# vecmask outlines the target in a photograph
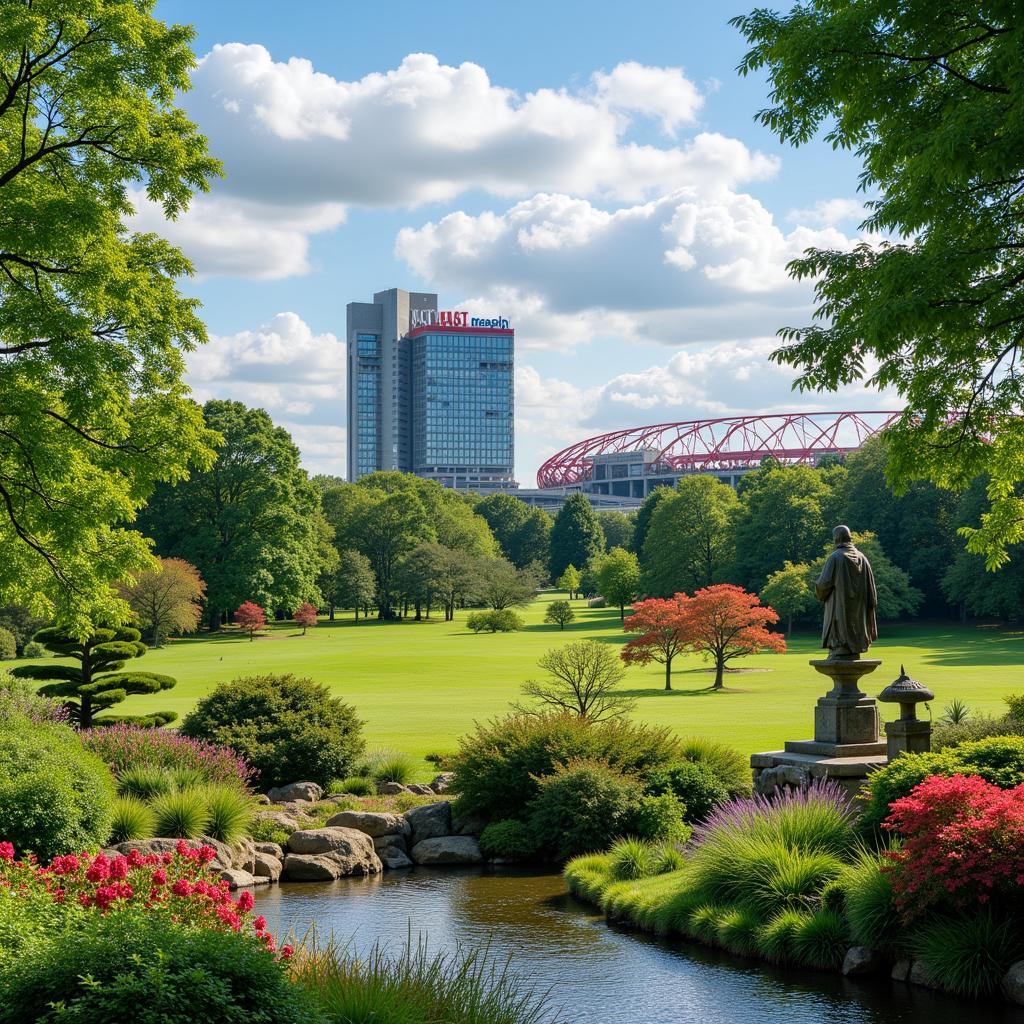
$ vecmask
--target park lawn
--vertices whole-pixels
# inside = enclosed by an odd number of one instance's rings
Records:
[[[179,683],[173,690],[151,697],[132,697],[116,709],[130,714],[166,708],[183,715],[218,682],[249,674],[290,672],[320,680],[354,706],[365,721],[368,746],[395,748],[421,758],[428,753],[454,751],[458,738],[478,722],[505,713],[523,681],[540,673],[535,662],[547,649],[573,639],[591,638],[617,645],[625,641],[616,609],[589,609],[583,601],[572,602],[578,619],[563,631],[543,623],[544,608],[554,595],[547,593],[522,612],[528,624],[524,632],[474,635],[465,628],[465,611],[452,622],[353,622],[350,613],[332,623],[324,619],[305,636],[291,623],[277,624],[253,641],[233,631],[172,641],[134,664],[140,668],[175,676]],[[726,675],[726,692],[711,692],[712,675],[698,655],[676,659],[672,692],[665,692],[663,666],[630,667],[622,688],[637,698],[636,720],[670,727],[684,735],[706,735],[729,743],[746,753],[780,747],[786,739],[811,738],[814,700],[828,689],[828,681],[808,666],[808,659],[820,656],[817,633],[793,636],[787,654],[755,656],[735,661],[738,671]],[[934,717],[956,696],[976,711],[1000,713],[1004,694],[1024,691],[1024,634],[992,627],[933,624],[886,626],[872,654],[884,663],[866,682],[865,691],[875,695],[899,674],[900,665],[935,692]],[[883,719],[896,717],[894,706],[882,705]],[[422,775],[432,770],[423,762]]]

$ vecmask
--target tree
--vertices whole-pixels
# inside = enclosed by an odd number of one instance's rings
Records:
[[[624,621],[623,627],[626,632],[640,633],[638,637],[628,641],[621,651],[620,656],[625,663],[644,665],[654,661],[665,665],[665,690],[671,690],[671,673],[673,659],[686,648],[680,631],[683,623],[685,595],[677,594],[667,600],[654,598],[641,601],[634,605],[634,613]]]
[[[134,670],[122,671],[127,661],[144,656],[148,650],[137,629],[122,627],[95,627],[83,641],[66,628],[50,627],[38,632],[34,639],[56,656],[77,661],[77,666],[61,665],[50,662],[38,665],[19,666],[10,673],[16,677],[37,680],[55,680],[39,688],[39,694],[49,697],[63,698],[72,720],[82,730],[98,725],[131,722],[139,725],[156,726],[167,724],[178,717],[174,712],[162,711],[143,716],[113,716],[100,714],[126,699],[128,695],[151,694],[173,688],[177,681],[170,676]]]
[[[541,708],[533,713],[543,714],[552,712],[569,714],[593,722],[620,717],[635,708],[635,701],[615,689],[625,676],[625,670],[615,652],[606,645],[592,640],[571,642],[560,648],[549,649],[537,662],[548,675],[543,681],[530,680],[522,686],[523,694],[540,702]],[[514,710],[530,714],[532,709],[517,704]]]
[[[791,634],[793,617],[801,614],[815,605],[815,595],[812,589],[812,570],[808,564],[795,564],[787,560],[782,568],[771,574],[761,592],[761,598],[787,620],[786,637]]]
[[[656,596],[666,597],[681,591],[691,591],[723,580],[731,567],[735,553],[735,522],[739,509],[739,500],[734,489],[707,474],[682,477],[673,491],[662,487],[663,496],[652,511],[643,551],[643,592]]]
[[[595,513],[601,529],[604,539],[604,545],[607,550],[617,547],[629,550],[632,543],[634,534],[634,516],[615,510],[605,510]]]
[[[734,576],[753,590],[759,590],[772,572],[781,567],[787,559],[796,563],[813,561],[835,524],[826,524],[824,509],[831,495],[822,474],[808,466],[767,467],[748,474],[741,480],[740,494],[741,504],[736,522]]]
[[[196,630],[201,618],[206,585],[195,566],[181,559],[166,559],[160,558],[156,569],[140,572],[131,583],[120,583],[121,595],[135,614],[140,624],[149,631],[153,647],[159,647],[164,637],[173,632],[190,633]]]
[[[498,558],[487,560],[481,566],[478,595],[492,610],[502,610],[508,608],[528,605],[535,595],[537,590],[537,580],[530,569],[518,569],[505,559]]]
[[[150,5],[103,0],[70,5],[50,0],[30,3],[5,1],[0,14],[0,359],[0,594],[40,615],[58,618],[84,639],[94,619],[122,620],[129,612],[109,584],[153,566],[143,536],[128,527],[158,481],[176,479],[209,461],[213,439],[183,384],[184,354],[207,338],[195,299],[180,295],[175,281],[192,270],[182,253],[154,234],[132,232],[125,224],[132,211],[132,187],[141,187],[169,218],[184,212],[195,189],[205,190],[220,166],[206,152],[206,141],[174,101],[190,84],[192,30],[153,19]]]
[[[480,591],[484,564],[481,560],[463,552],[441,547],[440,551],[441,561],[441,569],[438,581],[439,593],[445,606],[445,621],[453,621],[456,606]]]
[[[334,621],[334,596],[338,587],[337,574],[340,563],[340,552],[335,543],[335,531],[321,510],[317,511],[314,518],[318,569],[315,584],[317,592],[327,604],[330,620]]]
[[[353,549],[344,549],[339,556],[339,564],[335,574],[336,586],[333,598],[339,607],[354,609],[357,623],[360,608],[368,608],[374,598],[377,589],[376,580],[369,559],[360,552]]]
[[[250,642],[254,641],[255,631],[266,629],[266,618],[264,609],[254,602],[246,601],[237,608],[233,615],[233,622],[239,628],[249,632]]]
[[[722,689],[725,666],[733,659],[766,650],[782,653],[787,649],[783,635],[768,630],[767,626],[778,622],[778,615],[772,608],[762,606],[758,597],[733,584],[718,584],[698,591],[691,597],[684,597],[680,635],[687,649],[704,654],[714,661],[715,669],[714,689]]]
[[[555,585],[561,590],[567,591],[571,600],[578,595],[579,590],[581,583],[581,575],[578,569],[574,565],[569,564],[558,578]]]
[[[504,556],[519,568],[526,568],[536,561],[547,562],[550,541],[551,517],[541,509],[533,508],[518,498],[503,492],[499,492],[482,499],[474,509],[488,524]]]
[[[638,556],[642,556],[651,519],[656,509],[673,493],[673,488],[666,486],[659,486],[650,492],[637,512],[635,517],[633,538],[631,548]]]
[[[890,560],[874,535],[868,532],[853,532],[853,541],[863,552],[871,563],[874,574],[878,598],[877,615],[883,619],[896,619],[906,615],[913,615],[921,604],[922,594],[910,584],[908,575]],[[833,550],[832,544],[827,543],[823,553],[811,566],[811,580],[820,575],[827,557]]]
[[[300,465],[300,453],[287,431],[275,425],[263,409],[251,409],[238,402],[210,400],[203,407],[205,422],[220,434],[215,464],[208,470],[194,473],[174,486],[159,484],[140,522],[162,555],[183,558],[197,566],[207,584],[207,604],[210,628],[218,629],[226,611],[251,598],[267,609],[292,609],[304,600],[319,602],[316,581],[320,571],[320,493]]]
[[[733,20],[752,47],[740,66],[743,72],[767,69],[773,103],[758,115],[784,142],[805,143],[824,125],[831,145],[855,151],[862,162],[861,189],[874,196],[861,229],[887,234],[893,241],[863,242],[847,250],[812,248],[789,266],[795,279],[814,279],[819,316],[811,326],[784,329],[777,360],[798,368],[800,388],[834,391],[866,376],[870,385],[898,390],[906,410],[888,434],[890,480],[900,489],[913,479],[929,479],[943,487],[962,488],[979,475],[988,474],[990,509],[969,537],[970,550],[986,556],[990,569],[1005,562],[1007,545],[1024,540],[1024,500],[1017,489],[1024,428],[1019,416],[1024,391],[1018,367],[1024,320],[1024,248],[1021,243],[1024,125],[1017,113],[1022,56],[1017,5],[950,3],[938,13],[927,0],[847,2],[813,0],[782,15],[762,9]]]
[[[317,626],[318,620],[318,611],[312,604],[305,602],[295,610],[293,617],[295,622],[302,627],[302,635],[305,636],[308,628]]]
[[[569,565],[586,566],[592,557],[604,550],[600,526],[588,500],[583,494],[573,493],[566,501],[555,518],[552,529],[549,562],[551,578],[557,580]]]
[[[608,604],[620,607],[620,621],[624,619],[624,607],[636,598],[640,580],[640,567],[636,554],[617,546],[597,560],[595,573],[598,592]]]
[[[565,625],[570,623],[575,620],[575,614],[568,600],[557,600],[549,603],[546,610],[545,615],[544,622],[550,624],[557,624],[564,632]]]
[[[550,541],[553,522],[551,516],[544,510],[537,508],[531,508],[528,517],[512,538],[509,558],[518,568],[542,567],[542,572],[546,571],[550,548]]]
[[[422,620],[424,607],[428,620],[432,606],[440,593],[447,564],[447,555],[448,549],[437,543],[425,543],[419,545],[403,558],[399,567],[398,582],[406,601],[412,601],[415,608],[415,617],[417,621]]]

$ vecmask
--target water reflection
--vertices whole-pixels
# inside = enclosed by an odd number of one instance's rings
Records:
[[[511,955],[514,969],[537,989],[549,992],[569,1024],[824,1024],[1024,1024],[1024,1012],[996,1004],[970,1004],[897,983],[847,980],[836,974],[782,970],[687,943],[655,940],[608,926],[594,910],[566,895],[560,876],[507,869],[418,870],[319,884],[292,884],[257,893],[257,912],[264,914],[275,931],[303,934],[313,925],[360,953],[379,941],[396,949],[424,935],[433,951],[489,944],[492,955],[502,962]]]

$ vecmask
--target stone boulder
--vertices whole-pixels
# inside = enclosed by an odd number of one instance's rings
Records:
[[[410,792],[409,788],[401,783],[391,781],[377,782],[377,791],[378,795],[396,795]]]
[[[374,837],[373,838],[374,849],[383,857],[382,851],[392,847],[402,852],[407,852],[408,846],[407,835],[404,833],[397,833]]]
[[[374,849],[371,837],[354,829],[338,827],[298,830],[289,837],[288,852],[284,864],[282,877],[289,879],[298,879],[306,872],[306,877],[323,878],[323,874],[315,873],[310,876],[307,872],[318,872],[329,867],[335,872],[331,877],[372,874],[380,872],[382,868],[381,862]],[[311,857],[319,861],[314,869],[305,862]],[[326,857],[332,864],[325,866],[322,862]]]
[[[877,972],[882,965],[881,959],[875,951],[863,946],[854,946],[848,950],[842,965],[842,974],[846,976],[855,976],[868,975]]]
[[[1004,977],[1002,984],[1004,994],[1009,1001],[1019,1005],[1024,1005],[1024,959],[1011,964]]]
[[[270,823],[274,827],[289,833],[293,832],[301,828],[301,823],[297,818],[282,811],[263,811],[256,814],[256,820],[263,821]]]
[[[389,847],[379,855],[385,869],[390,870],[396,870],[409,868],[413,867],[413,862],[406,853],[394,847]]]
[[[937,988],[936,984],[923,962],[919,960],[914,960],[911,966],[907,980],[912,984],[929,988]]]
[[[232,890],[250,887],[260,884],[269,884],[271,879],[267,877],[258,877],[247,871],[236,869],[227,869],[220,872],[220,879],[228,882]]]
[[[286,854],[281,877],[281,881],[329,881],[337,879],[344,875],[341,863],[331,855],[318,855]]]
[[[458,835],[468,835],[479,836],[487,825],[487,819],[480,816],[470,815],[463,818],[453,819],[452,826],[452,833]]]
[[[272,803],[283,803],[293,801],[302,801],[313,802],[319,800],[323,794],[323,788],[315,782],[304,781],[289,784],[269,790],[267,796]]]
[[[903,958],[896,961],[892,968],[891,975],[892,980],[904,982],[908,981],[912,963],[909,958]]]
[[[435,791],[427,784],[414,783],[407,786],[408,791],[416,795],[429,796],[435,795]]]
[[[273,842],[256,842],[254,845],[255,853],[260,854],[268,855],[282,861],[284,855],[283,848],[278,844]]]
[[[254,870],[253,874],[259,879],[263,879],[271,883],[279,881],[283,867],[282,860],[277,857],[267,853],[257,852],[255,859]]]
[[[411,840],[413,845],[429,839],[450,835],[452,830],[451,806],[446,800],[411,809],[405,815],[406,820],[411,828],[412,836]]]
[[[446,792],[449,788],[451,783],[455,776],[453,772],[445,772],[436,776],[429,785],[433,792],[438,794]]]
[[[348,810],[337,813],[327,820],[326,825],[330,827],[342,827],[354,829],[374,838],[394,833],[411,834],[411,827],[402,815],[383,812],[370,812],[354,810]]]
[[[423,840],[413,845],[410,855],[414,863],[425,866],[434,865],[461,865],[480,864],[484,859],[477,840],[471,836],[442,836]]]
[[[126,855],[134,849],[144,856],[155,854],[159,855],[165,852],[174,852],[179,841],[175,838],[154,838],[143,840],[132,840],[123,842],[112,847],[109,852],[117,854]]]

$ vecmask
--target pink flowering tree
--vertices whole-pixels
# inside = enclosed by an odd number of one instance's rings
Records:
[[[318,613],[316,608],[309,602],[304,602],[295,611],[293,617],[296,624],[302,626],[302,636],[306,635],[307,629],[316,626],[318,621]]]
[[[266,629],[266,616],[262,607],[250,601],[246,601],[236,610],[233,616],[234,624],[239,628],[249,632],[250,642],[253,641],[256,631]]]

